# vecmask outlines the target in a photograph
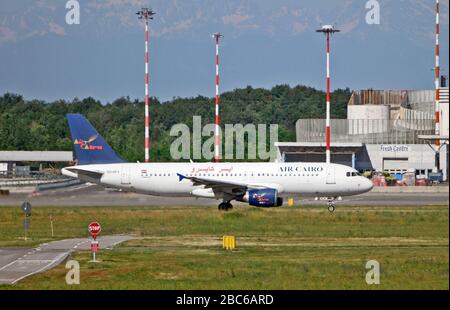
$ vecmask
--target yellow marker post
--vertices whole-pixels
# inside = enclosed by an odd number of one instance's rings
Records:
[[[236,240],[235,236],[223,236],[223,248],[227,250],[232,250],[236,248]]]
[[[294,198],[288,198],[288,206],[290,207],[294,206]]]

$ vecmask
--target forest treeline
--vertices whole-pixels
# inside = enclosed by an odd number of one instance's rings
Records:
[[[71,101],[60,100],[52,102],[36,100],[24,100],[23,96],[6,92],[0,99],[0,150],[72,150],[72,145],[65,114],[70,113],[80,113],[86,116],[98,131],[123,158],[129,161],[143,161],[144,147],[144,102],[137,100],[131,100],[127,96],[106,104],[90,97],[81,100],[76,98]],[[279,141],[295,141],[295,122],[300,118],[323,118],[325,114],[325,93],[310,87],[300,86],[277,85],[271,89],[254,88],[250,86],[221,94],[220,103],[221,124],[279,124]],[[175,98],[169,101],[161,102],[155,98],[150,99],[150,116],[151,160],[156,161],[170,161],[170,145],[176,138],[168,135],[173,124],[183,123],[192,128],[192,116],[197,115],[202,117],[202,125],[214,122],[214,98],[198,96],[190,98]],[[348,88],[335,90],[332,94],[332,118],[346,118],[346,105],[352,93]]]

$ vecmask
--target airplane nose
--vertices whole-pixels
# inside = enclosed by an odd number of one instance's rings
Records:
[[[370,180],[364,177],[363,176],[364,180],[362,183],[364,185],[362,186],[365,191],[367,192],[373,189],[373,182]]]

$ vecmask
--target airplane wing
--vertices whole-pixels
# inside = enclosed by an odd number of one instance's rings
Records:
[[[248,183],[237,181],[230,181],[218,180],[209,178],[195,177],[190,177],[182,175],[177,173],[180,182],[185,179],[190,180],[194,186],[198,186],[202,185],[206,188],[210,188],[214,191],[216,198],[233,198],[242,196],[246,193],[248,189],[257,189],[272,188],[276,189],[280,192],[282,192],[282,188],[278,184]]]

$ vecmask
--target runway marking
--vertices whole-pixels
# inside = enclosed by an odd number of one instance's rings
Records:
[[[24,272],[19,269],[25,267],[29,264],[28,268],[29,267],[37,267],[32,265],[32,263],[36,263],[45,264],[45,265],[38,269],[27,273],[21,276],[16,279],[12,279],[0,278],[0,282],[5,282],[9,284],[14,284],[21,280],[25,278],[41,272],[52,268],[60,263],[69,255],[79,246],[86,243],[88,243],[92,240],[90,238],[79,242],[76,245],[69,249],[60,249],[63,251],[57,255],[52,259],[33,259],[30,256],[27,260],[26,257],[33,254],[37,254],[36,251],[41,251],[41,253],[52,254],[51,250],[59,250],[50,248],[46,249],[43,245],[49,245],[49,243],[43,244],[15,260],[0,268],[0,271],[4,270],[12,265],[17,264],[17,268],[12,266],[11,271],[21,274]],[[110,248],[126,240],[118,240],[107,248]],[[102,238],[106,243],[110,238],[106,237]],[[51,251],[49,253],[45,252],[47,250]]]
[[[43,267],[35,271],[18,278],[11,283],[14,284],[24,278],[35,274],[43,271],[47,268],[51,266],[53,264],[57,262],[62,258],[70,254],[70,251],[66,252],[65,252],[59,255],[53,260],[50,261],[50,263]]]
[[[27,260],[22,260],[22,262],[50,262],[54,260],[50,259],[44,260],[34,259],[25,259]]]
[[[18,261],[16,260],[13,261],[6,265],[0,268],[0,271],[8,267]]]

